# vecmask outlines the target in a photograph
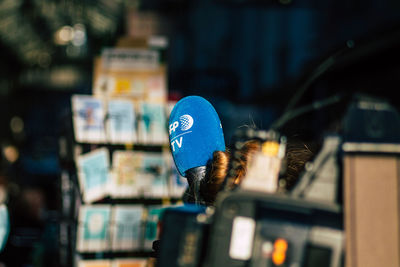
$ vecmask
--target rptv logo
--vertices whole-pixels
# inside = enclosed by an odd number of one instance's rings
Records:
[[[192,117],[190,115],[186,114],[179,117],[180,124],[178,121],[174,121],[173,123],[169,125],[169,134],[172,134],[170,133],[175,132],[176,128],[180,126],[180,130],[182,131],[186,131],[190,129],[193,125],[194,121]]]
[[[179,119],[181,123],[181,130],[184,131],[189,130],[193,125],[194,120],[193,119],[190,115],[186,114],[187,115],[182,115]]]
[[[180,130],[184,132],[180,134],[176,136],[172,139],[171,144],[172,151],[175,151],[175,145],[176,145],[178,149],[182,147],[183,137],[182,135],[189,133],[192,131],[186,132],[185,132],[192,128],[194,122],[193,118],[190,115],[186,114],[179,117],[179,122],[175,121],[169,125],[169,134],[171,135],[172,132],[176,132],[175,131],[180,125]]]

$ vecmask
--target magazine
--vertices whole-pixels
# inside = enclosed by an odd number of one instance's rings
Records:
[[[77,250],[81,252],[91,252],[104,251],[109,250],[110,238],[109,233],[111,209],[111,205],[84,205],[80,207],[78,222],[77,246]]]
[[[112,210],[112,251],[133,251],[141,249],[141,233],[143,233],[142,227],[143,215],[144,208],[140,205],[115,205]]]
[[[113,144],[131,144],[136,142],[136,114],[134,110],[134,105],[132,101],[120,99],[110,99],[107,104],[107,121],[106,125],[108,141]]]
[[[82,154],[77,157],[77,163],[78,175],[79,183],[83,200],[86,203],[91,203],[101,199],[108,195],[109,177],[109,151],[105,148],[99,148],[88,153]]]
[[[139,125],[138,129],[139,133],[138,135],[139,139],[138,141],[142,144],[157,145],[163,145],[168,143],[168,139],[166,121],[166,116],[165,111],[164,104],[142,102],[140,106],[140,110],[139,115],[140,116]]]
[[[104,105],[102,100],[88,95],[73,95],[71,100],[73,117],[73,125],[75,138],[77,142],[88,143],[103,143],[106,141],[104,121],[105,118]]]

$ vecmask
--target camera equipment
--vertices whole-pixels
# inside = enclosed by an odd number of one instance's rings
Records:
[[[209,224],[207,218],[206,207],[198,205],[188,204],[184,206],[170,208],[166,209],[163,215],[161,224],[160,247],[158,255],[157,266],[160,267],[169,267],[173,266],[190,267],[200,266],[205,253],[207,250],[207,241]]]
[[[217,199],[213,212],[205,212],[205,207],[199,206],[194,210],[172,209],[163,216],[163,233],[161,237],[160,255],[158,266],[184,266],[211,267],[215,266],[254,267],[264,266],[301,267],[316,267],[323,266],[334,267],[349,266],[353,267],[370,266],[400,266],[399,252],[400,248],[400,209],[399,176],[400,156],[400,115],[387,101],[361,96],[354,96],[342,121],[342,128],[337,132],[325,136],[322,147],[300,176],[296,187],[287,194],[270,193],[243,187],[232,181],[241,156],[236,153],[247,139],[257,140],[261,145],[269,142],[284,148],[284,139],[275,131],[242,131],[236,138],[228,173]]]
[[[269,266],[300,266],[304,267],[319,266],[337,267],[341,265],[343,250],[342,212],[340,206],[336,205],[313,202],[281,195],[247,191],[238,191],[233,193],[224,194],[218,199],[209,238],[208,255],[205,266],[250,266],[254,267]]]

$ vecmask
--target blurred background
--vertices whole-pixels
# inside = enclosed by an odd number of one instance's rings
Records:
[[[15,226],[0,259],[7,266],[58,266],[58,212],[61,204],[60,189],[59,136],[70,126],[67,122],[71,114],[70,99],[73,94],[88,94],[92,93],[94,60],[105,47],[123,46],[131,38],[162,36],[166,45],[168,99],[175,100],[188,95],[202,95],[214,105],[221,118],[227,144],[238,127],[253,126],[266,130],[282,114],[292,98],[306,87],[293,106],[307,105],[338,93],[359,92],[386,98],[398,108],[399,102],[396,93],[399,84],[400,18],[400,2],[393,0],[374,1],[316,0],[203,0],[199,1],[181,0],[0,0],[0,125],[1,163],[0,184],[7,189],[11,198],[10,207],[11,222]],[[306,139],[314,139],[321,136],[337,110],[299,117],[283,130],[285,134],[299,135]]]

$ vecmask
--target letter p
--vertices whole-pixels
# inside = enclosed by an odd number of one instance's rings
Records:
[[[169,134],[170,134],[175,131],[175,130],[179,125],[178,121],[177,121],[173,122],[173,123],[169,125]]]

